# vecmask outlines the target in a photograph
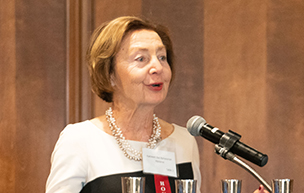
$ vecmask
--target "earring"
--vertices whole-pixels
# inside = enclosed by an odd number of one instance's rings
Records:
[[[114,87],[116,85],[114,81],[111,79],[111,86]]]

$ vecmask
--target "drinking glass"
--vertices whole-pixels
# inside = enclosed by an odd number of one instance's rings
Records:
[[[224,193],[241,193],[241,190],[242,180],[234,179],[225,179],[221,180],[221,192]]]
[[[122,191],[122,193],[145,193],[145,177],[121,177]]]
[[[196,193],[197,180],[189,179],[179,179],[175,180],[175,193]]]
[[[273,193],[292,193],[293,191],[293,180],[291,179],[273,179],[272,182],[272,187]]]

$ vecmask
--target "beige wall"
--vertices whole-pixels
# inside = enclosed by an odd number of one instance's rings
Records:
[[[274,178],[295,178],[294,192],[304,191],[304,185],[300,183],[304,172],[304,155],[302,151],[304,131],[304,37],[304,2],[294,0],[277,2],[272,0],[226,1],[222,0],[164,1],[160,0],[152,1],[141,0],[115,1],[44,1],[40,3],[36,1],[16,1],[0,1],[0,89],[0,192],[43,192],[50,165],[50,155],[60,132],[67,123],[80,121],[103,113],[108,105],[91,95],[84,60],[84,53],[91,30],[104,21],[123,15],[141,15],[165,24],[170,28],[176,54],[176,77],[167,99],[157,110],[157,115],[167,120],[184,126],[190,117],[197,114],[202,116],[211,124],[217,126],[224,131],[230,129],[237,132],[243,136],[241,141],[248,144],[269,155],[269,163],[262,168],[249,164],[255,169],[268,181]],[[244,170],[214,154],[214,145],[201,138],[197,138],[201,154],[202,192],[220,192],[219,180],[225,178],[238,178],[243,180],[243,192],[252,192],[260,184]]]

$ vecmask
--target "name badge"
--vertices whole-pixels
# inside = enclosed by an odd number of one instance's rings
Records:
[[[145,173],[149,173],[162,175],[166,176],[177,177],[176,163],[175,158],[175,153],[173,152],[158,150],[146,148],[142,148],[143,164],[143,172]]]

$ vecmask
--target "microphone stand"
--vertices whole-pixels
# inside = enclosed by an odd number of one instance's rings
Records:
[[[267,190],[267,191],[271,193],[272,192],[272,188],[271,187],[257,172],[247,164],[241,160],[236,156],[232,153],[231,152],[227,152],[225,156],[226,157],[221,156],[225,159],[227,159],[232,162],[238,165],[247,171],[255,177],[260,183],[264,185],[264,186]],[[215,149],[219,148],[218,147],[218,145],[216,145]]]
[[[220,143],[215,145],[215,152],[225,159],[227,159],[240,166],[251,174],[262,184],[263,184],[267,191],[271,193],[272,192],[272,188],[271,187],[257,172],[244,162],[241,160],[231,152],[230,151],[230,150],[236,141],[238,141],[241,137],[240,135],[234,132],[229,130],[229,132],[223,135],[220,140]]]

